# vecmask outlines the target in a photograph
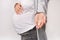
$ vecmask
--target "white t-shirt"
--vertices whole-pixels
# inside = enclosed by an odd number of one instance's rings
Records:
[[[21,3],[24,9],[23,13],[21,15],[17,15],[15,12],[13,16],[13,21],[16,31],[16,32],[20,34],[30,30],[33,28],[34,28],[35,24],[34,23],[34,17],[36,13],[33,11],[35,10],[34,7],[34,0],[20,0]],[[45,12],[44,8],[45,9],[46,8],[45,3],[47,1],[42,0],[44,1],[39,0],[38,3],[38,11],[41,12]],[[44,6],[44,7],[43,8],[43,6]]]

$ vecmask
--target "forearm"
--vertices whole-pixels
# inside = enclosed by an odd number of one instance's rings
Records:
[[[38,7],[37,5],[38,9],[36,14],[43,13],[46,17],[47,11],[48,0],[38,0]]]
[[[47,20],[46,19],[47,15],[46,17],[47,11],[47,4],[46,0],[38,0],[38,4],[36,8],[37,9],[36,12],[35,17],[35,21],[36,27],[37,29],[42,28],[42,27],[46,22]]]

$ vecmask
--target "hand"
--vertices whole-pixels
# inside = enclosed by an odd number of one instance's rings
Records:
[[[22,3],[16,3],[14,7],[15,9],[16,14],[21,14],[23,12],[23,8],[21,4]]]
[[[46,16],[42,13],[38,13],[40,14],[36,14],[35,19],[35,24],[37,29],[42,28],[42,27],[46,22]]]

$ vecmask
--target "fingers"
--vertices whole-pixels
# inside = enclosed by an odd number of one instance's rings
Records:
[[[44,24],[45,24],[47,19],[46,19],[45,15],[43,19]]]
[[[40,25],[42,22],[40,19],[37,23],[36,28],[39,29],[40,27]]]
[[[36,26],[38,23],[38,19],[37,15],[36,14],[34,21]]]
[[[43,21],[45,20],[39,20],[41,21],[37,23],[39,24],[36,26],[37,29],[42,28],[42,27],[44,23]]]
[[[42,18],[42,21],[40,25],[39,26],[41,29],[44,24],[44,20]]]

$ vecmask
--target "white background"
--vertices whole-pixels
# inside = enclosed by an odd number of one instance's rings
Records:
[[[20,36],[18,35],[17,34],[14,29],[12,22],[12,16],[14,12],[13,9],[14,11],[13,7],[15,6],[13,6],[16,1],[17,3],[17,0],[0,0],[0,40],[20,40]],[[46,31],[48,39],[49,40],[60,40],[60,0],[50,0],[49,4],[48,5],[48,11],[47,15],[48,21],[46,27]]]
[[[18,36],[14,29],[12,22],[12,16],[14,12],[13,9],[14,11],[13,7],[15,6],[13,6],[16,1],[17,0],[0,0],[0,40],[20,40],[20,36]]]
[[[48,5],[47,18],[48,22],[47,20],[46,32],[47,34],[48,40],[60,40],[60,0],[50,0]]]

